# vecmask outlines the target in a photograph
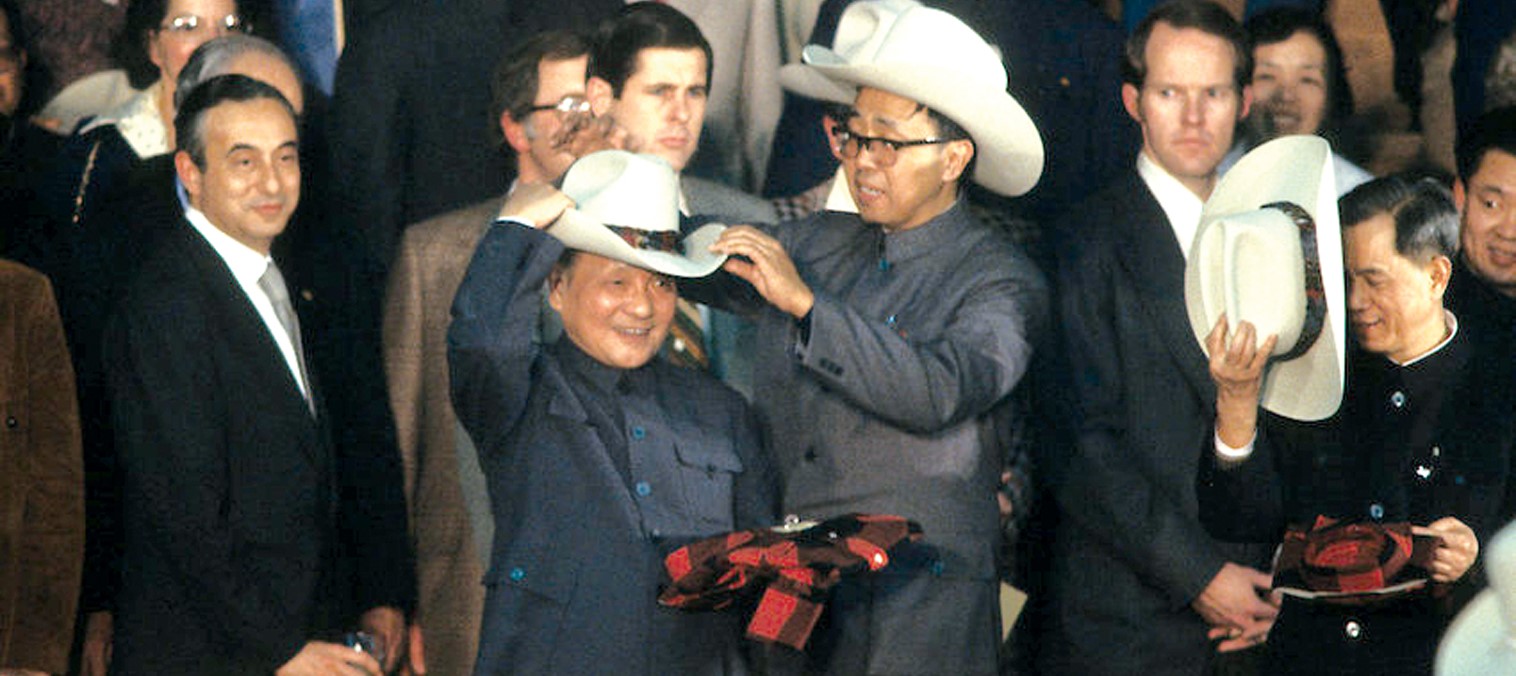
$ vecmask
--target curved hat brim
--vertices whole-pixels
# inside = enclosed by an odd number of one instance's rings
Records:
[[[1291,202],[1310,212],[1316,227],[1316,245],[1327,310],[1320,335],[1306,352],[1293,360],[1271,362],[1265,375],[1259,402],[1264,409],[1291,419],[1310,421],[1328,418],[1340,407],[1344,384],[1346,337],[1342,246],[1330,147],[1326,140],[1313,136],[1291,136],[1269,141],[1246,155],[1219,181],[1204,206],[1185,272],[1185,301],[1193,335],[1207,356],[1206,339],[1220,314],[1205,303],[1199,267],[1204,254],[1197,249],[1211,227],[1229,215],[1254,211],[1271,202]]]
[[[975,141],[978,163],[972,181],[1004,196],[1019,196],[1032,189],[1040,178],[1045,160],[1043,141],[1035,125],[1022,106],[1000,84],[966,81],[963,73],[932,65],[911,63],[883,63],[851,64],[830,49],[810,44],[805,49],[806,66],[845,92],[843,101],[838,101],[838,92],[817,83],[813,79],[791,75],[791,80],[818,93],[812,97],[852,104],[857,87],[865,86],[885,91],[917,101],[942,114],[964,128]]]
[[[561,240],[567,248],[599,255],[646,269],[677,277],[697,278],[709,275],[721,266],[728,257],[710,252],[709,248],[727,226],[719,223],[706,224],[683,238],[684,255],[672,253],[635,248],[594,218],[576,209],[568,209],[545,231]]]
[[[1439,676],[1483,676],[1489,674],[1516,674],[1516,649],[1507,638],[1498,595],[1494,589],[1485,589],[1475,596],[1458,615],[1446,631],[1438,649],[1435,662],[1435,673]]]

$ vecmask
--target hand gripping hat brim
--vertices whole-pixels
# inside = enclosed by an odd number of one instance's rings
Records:
[[[1280,337],[1264,376],[1260,400],[1261,407],[1284,417],[1306,421],[1326,419],[1338,410],[1343,393],[1345,352],[1343,257],[1330,146],[1315,136],[1290,136],[1266,143],[1244,156],[1218,183],[1204,207],[1185,270],[1185,301],[1193,334],[1204,352],[1206,337],[1223,312],[1233,333],[1241,320],[1255,325],[1259,342],[1272,333]]]
[[[658,157],[615,150],[590,154],[576,161],[565,174],[562,190],[577,206],[567,210],[546,230],[569,248],[599,255],[643,268],[678,277],[704,277],[720,267],[727,257],[708,250],[726,226],[718,223],[707,224],[687,235],[680,233],[679,188],[677,176],[667,162]]]
[[[835,49],[809,44],[803,51],[804,65],[789,65],[781,69],[781,83],[795,92],[836,103],[853,103],[858,87],[871,87],[912,99],[946,116],[965,129],[975,142],[978,161],[972,181],[1006,197],[1024,194],[1036,185],[1044,165],[1044,148],[1035,124],[1017,101],[1007,92],[1008,79],[1005,67],[995,49],[959,19],[945,12],[898,0],[857,2],[847,8],[840,20]]]

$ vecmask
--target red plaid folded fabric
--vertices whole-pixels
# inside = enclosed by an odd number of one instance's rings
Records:
[[[920,526],[895,515],[846,514],[800,530],[766,528],[735,532],[692,543],[669,554],[664,562],[672,582],[658,597],[662,605],[693,610],[712,610],[727,607],[745,590],[763,586],[764,592],[746,631],[750,639],[803,648],[819,618],[827,592],[846,574],[878,571],[890,564],[889,550],[902,541],[921,539]]]
[[[1437,541],[1435,537],[1413,535],[1410,523],[1345,522],[1319,515],[1310,528],[1291,527],[1286,533],[1276,566],[1275,587],[1303,589],[1328,595],[1366,594],[1429,577]]]

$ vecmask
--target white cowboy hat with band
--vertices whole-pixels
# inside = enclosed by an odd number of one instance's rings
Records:
[[[1185,300],[1192,330],[1203,351],[1209,333],[1224,312],[1232,332],[1244,320],[1256,327],[1259,344],[1270,335],[1279,336],[1261,385],[1260,406],[1283,417],[1307,421],[1329,418],[1339,408],[1343,394],[1346,338],[1342,244],[1330,145],[1316,136],[1289,136],[1265,143],[1243,157],[1218,183],[1205,204],[1185,270]]]
[[[668,163],[657,156],[610,149],[586,155],[575,162],[565,174],[561,191],[577,204],[566,211],[546,230],[570,248],[591,253],[676,277],[702,277],[714,272],[727,258],[708,250],[726,226],[718,223],[706,224],[685,237],[681,232],[678,177]]]
[[[1043,143],[1033,121],[1007,90],[1008,75],[997,51],[969,27],[951,14],[907,0],[869,0],[853,3],[841,15],[833,48],[807,44],[802,53],[803,64],[789,64],[780,69],[780,84],[797,93],[834,103],[853,104],[859,86],[875,88],[917,101],[949,118],[969,133],[975,143],[978,161],[972,181],[1006,197],[1024,194],[1037,184],[1044,165]]]

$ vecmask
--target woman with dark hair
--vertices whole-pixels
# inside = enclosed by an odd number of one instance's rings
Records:
[[[1341,49],[1331,28],[1319,12],[1295,7],[1281,7],[1252,15],[1244,25],[1253,59],[1251,82],[1254,97],[1251,112],[1239,125],[1236,144],[1221,164],[1219,171],[1224,173],[1250,149],[1280,136],[1300,134],[1322,136],[1334,145],[1334,171],[1339,196],[1372,179],[1373,175],[1338,153],[1340,127],[1353,114],[1353,100]]]
[[[247,30],[235,0],[132,0],[127,10],[126,25],[115,54],[138,93],[125,102],[84,123],[66,143],[56,166],[39,191],[40,224],[50,239],[64,227],[78,227],[94,216],[114,186],[121,184],[131,167],[145,159],[170,152],[174,146],[174,95],[177,76],[192,52],[201,44],[228,32]],[[46,260],[36,260],[41,266],[51,267]]]

